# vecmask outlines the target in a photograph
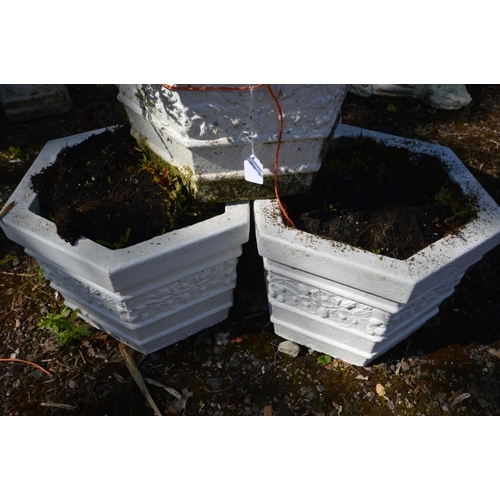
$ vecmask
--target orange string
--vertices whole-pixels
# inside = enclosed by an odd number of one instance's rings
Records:
[[[265,85],[264,84],[260,84],[253,86],[243,86],[239,87],[233,86],[234,87],[222,86],[206,86],[194,87],[189,84],[186,86],[182,86],[167,84],[162,84],[163,87],[176,91],[180,90],[185,91],[194,91],[198,90],[200,91],[223,90],[229,90],[233,91],[235,90],[246,91],[259,88]]]
[[[277,107],[279,115],[280,125],[277,147],[275,161],[274,175],[275,193],[276,199],[281,210],[286,219],[293,228],[297,228],[293,222],[289,216],[282,203],[278,191],[278,172],[279,158],[280,148],[282,140],[283,128],[283,114],[282,109],[276,96],[272,89],[270,84],[266,84],[266,86]]]
[[[274,190],[277,202],[284,216],[290,225],[294,228],[296,227],[286,210],[280,199],[278,187],[278,178],[279,156],[283,132],[283,123],[284,119],[282,109],[276,96],[270,84],[260,84],[252,86],[231,87],[223,86],[208,86],[194,87],[189,84],[186,86],[180,86],[168,84],[162,84],[162,86],[171,90],[180,91],[192,91],[196,90],[201,91],[217,90],[221,91],[232,90],[246,91],[259,88],[265,86],[274,101],[278,111],[280,124],[274,168]]]
[[[40,366],[36,364],[29,361],[17,359],[0,359],[0,362],[17,362],[27,364],[35,367],[42,371],[46,374],[50,376],[52,374]]]

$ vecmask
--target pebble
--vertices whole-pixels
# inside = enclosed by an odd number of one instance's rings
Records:
[[[229,341],[229,339],[230,333],[226,332],[224,333],[217,333],[216,336],[216,345],[226,345]]]
[[[223,379],[219,377],[217,378],[215,378],[207,379],[207,383],[211,388],[211,389],[215,391],[220,389],[221,385],[222,387]]]
[[[278,351],[284,354],[286,354],[294,358],[298,357],[300,353],[300,346],[290,341],[284,341],[280,343],[278,347]]]
[[[34,370],[28,374],[29,377],[35,380],[37,380],[41,378],[43,374],[44,373],[40,370],[36,369]]]
[[[490,403],[489,403],[485,400],[481,398],[478,398],[477,400],[480,406],[484,409],[490,406]]]

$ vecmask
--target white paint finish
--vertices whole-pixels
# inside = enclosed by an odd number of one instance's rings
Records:
[[[470,104],[472,99],[467,90],[465,85],[461,84],[352,84],[347,87],[353,93],[365,97],[372,95],[387,96],[402,96],[419,98],[437,109],[454,110],[464,107]]]
[[[48,142],[9,200],[17,203],[2,220],[2,227],[9,238],[25,247],[27,253],[34,256],[44,270],[53,287],[59,290],[69,304],[78,304],[83,316],[99,324],[109,333],[142,352],[148,352],[172,343],[174,338],[184,337],[212,325],[216,318],[226,317],[232,302],[232,291],[236,283],[236,264],[244,243],[248,241],[250,220],[249,203],[244,202],[228,204],[224,214],[188,227],[165,234],[128,248],[113,251],[83,237],[73,246],[58,237],[54,224],[39,215],[37,195],[31,190],[30,177],[51,164],[62,149],[80,142],[103,129]]]
[[[449,235],[404,261],[381,256],[343,244],[292,229],[282,223],[279,209],[275,200],[259,200],[254,203],[256,230],[259,252],[264,258],[268,287],[268,294],[276,333],[288,339],[356,364],[365,364],[379,355],[413,332],[438,311],[439,304],[453,292],[467,268],[500,242],[500,209],[459,160],[448,148],[341,125],[336,130],[336,137],[347,136],[368,135],[385,144],[402,147],[440,157],[445,161],[451,177],[462,186],[463,190],[476,196],[479,210],[478,217],[461,229],[458,235]]]
[[[244,91],[171,91],[159,85],[118,85],[120,92],[118,98],[125,105],[132,127],[132,134],[139,139],[144,139],[152,150],[166,161],[192,175],[195,187],[207,182],[215,190],[220,189],[217,182],[221,180],[244,181],[243,162],[254,152],[264,165],[264,178],[273,177],[279,129],[279,116],[276,106],[266,88],[255,89],[252,93]],[[278,98],[284,114],[283,138],[280,153],[279,176],[314,173],[319,168],[323,149],[331,137],[346,92],[345,85],[271,85]],[[254,199],[257,195],[243,189],[237,199]],[[202,188],[199,195],[202,200],[210,189]],[[307,177],[302,188],[307,187]]]
[[[70,110],[72,106],[72,102],[65,85],[55,84],[0,84],[0,101],[10,121],[15,122],[25,121],[66,112]]]

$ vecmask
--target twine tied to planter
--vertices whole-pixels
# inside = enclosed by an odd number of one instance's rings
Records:
[[[283,132],[283,112],[278,99],[273,90],[270,84],[260,84],[249,86],[206,86],[194,87],[189,84],[186,86],[180,86],[173,84],[162,84],[162,86],[170,90],[177,91],[252,91],[261,87],[266,87],[276,106],[278,112],[280,125],[276,153],[274,169],[274,188],[275,196],[281,211],[289,224],[294,228],[296,227],[286,210],[281,201],[278,188],[278,176],[279,156]]]

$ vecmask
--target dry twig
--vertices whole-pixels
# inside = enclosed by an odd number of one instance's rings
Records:
[[[143,378],[137,367],[129,348],[122,343],[120,341],[118,344],[119,350],[126,364],[128,369],[142,393],[154,411],[157,416],[162,416],[162,414],[155,403],[147,388]]]

